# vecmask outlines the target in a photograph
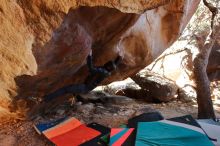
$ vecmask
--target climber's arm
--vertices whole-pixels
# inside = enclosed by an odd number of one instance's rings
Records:
[[[95,72],[95,69],[92,62],[92,56],[90,54],[87,58],[87,65],[89,69],[89,71],[91,74]]]

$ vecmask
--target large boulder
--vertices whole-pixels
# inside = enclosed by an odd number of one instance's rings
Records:
[[[126,96],[127,97],[134,99],[138,99],[138,100],[152,103],[157,102],[159,101],[156,95],[156,99],[155,96],[152,96],[152,92],[147,91],[145,88],[142,88],[130,78],[128,78],[122,81],[120,81],[112,82],[112,83],[105,86],[100,86],[94,90],[103,90],[108,93],[112,95]],[[155,83],[154,85],[156,85]]]
[[[147,97],[150,97],[160,102],[167,102],[175,98],[176,93],[177,95],[178,87],[173,80],[171,80],[156,73],[151,72],[146,69],[144,69],[141,71],[136,75],[132,78],[142,89],[143,90],[147,91],[146,92]]]
[[[164,0],[159,0],[155,1],[151,0],[124,1],[106,0],[102,1],[82,0],[66,0],[62,1],[34,0],[23,0],[13,1],[3,0],[0,4],[0,53],[1,57],[0,68],[0,93],[1,111],[7,109],[7,103],[12,97],[16,96],[19,88],[19,96],[40,96],[53,91],[67,84],[74,83],[82,83],[88,73],[85,63],[85,59],[91,48],[94,56],[94,61],[96,65],[102,65],[120,55],[123,59],[119,66],[118,70],[102,83],[107,83],[133,75],[150,63],[178,38],[184,28],[195,11],[200,0]]]

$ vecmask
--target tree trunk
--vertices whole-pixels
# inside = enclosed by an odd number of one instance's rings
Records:
[[[211,98],[210,86],[210,82],[208,78],[206,70],[210,53],[216,39],[217,34],[218,36],[220,26],[219,23],[215,26],[214,25],[215,19],[218,20],[218,16],[216,19],[216,16],[218,12],[217,8],[216,8],[205,0],[203,0],[204,3],[209,9],[212,13],[211,26],[210,32],[206,39],[205,44],[204,42],[202,46],[201,44],[202,43],[197,41],[198,44],[200,44],[198,49],[199,51],[198,55],[195,58],[193,62],[194,66],[194,76],[197,89],[196,91],[197,93],[198,113],[198,118],[215,118],[215,114],[212,101]]]
[[[213,44],[211,43],[209,47],[205,48],[201,48],[204,50],[200,52],[194,60],[193,62],[194,66],[194,75],[196,86],[198,109],[198,118],[215,118],[215,112],[214,114],[213,104],[211,98],[210,86],[210,82],[207,75],[206,71],[209,55]]]

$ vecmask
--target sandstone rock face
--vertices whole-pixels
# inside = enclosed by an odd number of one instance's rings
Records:
[[[8,100],[17,95],[18,88],[19,90],[19,96],[41,96],[62,86],[71,83],[82,83],[88,73],[85,64],[86,57],[92,48],[95,65],[102,65],[106,62],[120,56],[123,58],[117,71],[103,83],[108,83],[114,80],[122,79],[134,74],[142,68],[146,66],[176,40],[195,11],[200,0],[156,0],[138,0],[134,2],[127,0],[115,1],[117,0],[97,0],[93,1],[83,0],[76,1],[76,0],[51,1],[45,0],[19,0],[15,1],[9,0],[2,0],[0,4],[0,53],[1,57],[0,68],[0,100],[1,104],[0,111],[7,109]],[[80,6],[94,6],[92,7],[83,7],[77,8]]]

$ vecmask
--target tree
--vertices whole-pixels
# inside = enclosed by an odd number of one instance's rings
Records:
[[[196,85],[197,98],[198,108],[198,118],[215,118],[215,115],[211,98],[210,87],[210,82],[207,75],[206,70],[210,53],[216,39],[216,37],[219,33],[220,27],[218,12],[218,9],[215,7],[210,3],[209,3],[205,0],[203,0],[204,5],[210,10],[212,14],[211,21],[210,31],[204,42],[201,38],[196,37],[196,40],[198,48],[199,53],[198,53],[193,62],[194,67],[193,71],[194,73],[194,77]]]

